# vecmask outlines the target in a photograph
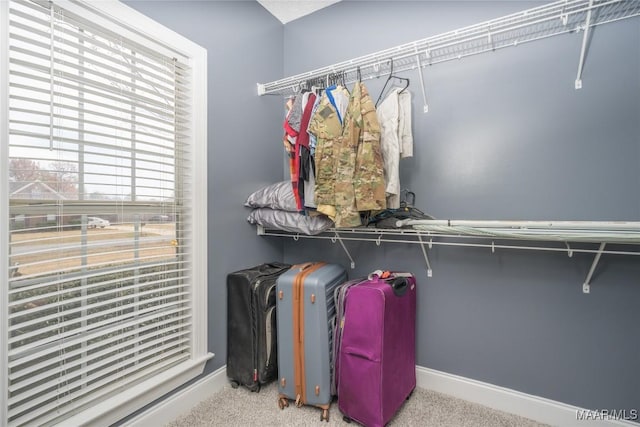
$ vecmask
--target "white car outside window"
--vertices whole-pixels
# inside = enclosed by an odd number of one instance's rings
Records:
[[[88,228],[98,228],[96,227],[104,228],[110,226],[110,222],[107,220],[97,217],[88,217],[88,221],[87,224]]]

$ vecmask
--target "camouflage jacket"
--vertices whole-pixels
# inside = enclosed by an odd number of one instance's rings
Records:
[[[334,187],[336,214],[335,223],[336,227],[351,227],[361,225],[359,211],[380,210],[386,208],[383,162],[380,145],[380,127],[377,117],[374,104],[366,88],[361,82],[357,82],[354,86],[343,124],[343,131],[341,136],[338,140],[338,149],[334,148],[337,163],[336,180]]]
[[[342,133],[342,127],[336,110],[325,93],[323,93],[316,111],[312,117],[309,124],[308,131],[316,137],[315,162],[315,183],[314,200],[319,211],[326,214],[334,220],[335,214],[335,194],[334,189],[336,173],[335,148],[336,142]]]

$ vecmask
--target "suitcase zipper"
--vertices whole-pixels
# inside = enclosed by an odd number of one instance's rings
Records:
[[[265,345],[266,349],[266,355],[265,368],[269,366],[271,358],[272,346],[272,321],[273,311],[275,306],[268,308],[265,317],[265,337],[266,341]],[[275,282],[270,286],[265,294],[265,299],[264,301],[265,307],[268,307],[270,296],[272,292],[275,292],[276,282]]]
[[[252,357],[253,357],[253,367],[254,365],[253,374],[253,380],[254,384],[258,382],[258,363],[259,355],[258,357],[259,347],[259,334],[253,332],[254,336],[254,349]],[[254,292],[258,289],[262,279],[257,279],[254,284],[253,288]],[[251,311],[252,318],[256,312],[257,307],[253,307]],[[251,299],[251,304],[254,305],[254,300],[253,295]],[[258,320],[254,318],[252,322],[254,323]]]
[[[267,307],[269,302],[269,298],[272,291],[276,286],[276,285],[275,281],[274,284],[269,287],[268,290],[265,295],[266,295],[265,300],[265,307]]]
[[[266,338],[266,349],[267,355],[265,365],[265,367],[269,366],[271,357],[272,348],[272,319],[275,306],[268,309],[266,317],[266,330],[265,334]]]

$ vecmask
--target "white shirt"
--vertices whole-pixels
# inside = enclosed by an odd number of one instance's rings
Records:
[[[400,94],[401,88],[394,88],[379,105],[376,110],[381,129],[381,149],[383,158],[384,174],[386,186],[387,208],[396,209],[400,207],[400,193],[399,164],[400,158],[413,157],[413,141],[411,129],[411,94],[406,90]]]

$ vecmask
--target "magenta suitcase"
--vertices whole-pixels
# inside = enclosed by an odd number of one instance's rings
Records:
[[[416,387],[415,354],[416,290],[415,277],[409,273],[393,273],[377,271],[371,274],[367,281],[351,288],[346,298],[342,338],[338,361],[340,368],[337,387],[338,405],[346,420],[352,419],[368,427],[380,427],[388,423]]]

